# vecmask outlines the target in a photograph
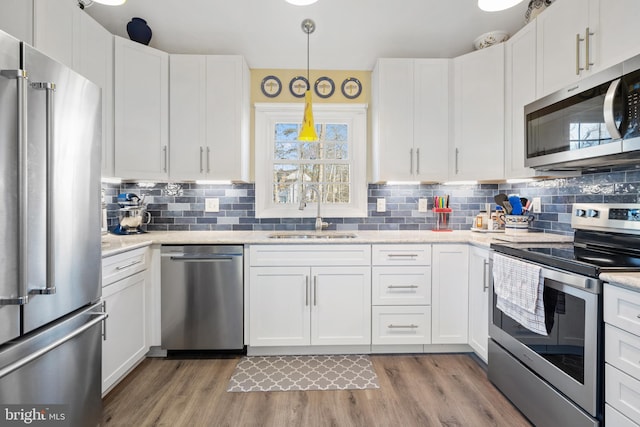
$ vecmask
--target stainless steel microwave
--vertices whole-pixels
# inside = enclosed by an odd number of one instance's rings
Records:
[[[627,61],[593,75],[567,88],[549,95],[530,104],[525,107],[526,133],[525,166],[543,170],[575,170],[635,163],[640,164],[640,122],[639,118],[640,96],[640,55]]]

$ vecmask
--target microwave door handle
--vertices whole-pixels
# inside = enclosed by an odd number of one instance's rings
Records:
[[[53,183],[54,177],[54,172],[53,168],[54,162],[54,111],[53,113],[54,105],[53,98],[56,87],[55,83],[47,82],[32,82],[31,88],[37,90],[45,90],[45,121],[46,167],[46,214],[47,218],[46,223],[46,282],[44,288],[29,289],[29,294],[42,295],[56,294],[56,289],[54,281],[55,274],[54,267],[55,263],[54,254],[54,238],[53,234],[54,230],[54,202],[55,198],[53,193],[54,187]]]
[[[622,135],[620,130],[615,123],[614,110],[616,93],[621,83],[621,79],[620,78],[611,82],[604,99],[603,112],[605,124],[611,138],[615,140],[617,139],[621,139]]]

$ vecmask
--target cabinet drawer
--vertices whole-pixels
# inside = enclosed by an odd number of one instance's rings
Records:
[[[640,381],[639,381],[624,373],[609,364],[605,364],[605,401],[614,408],[627,417],[636,423],[640,423]]]
[[[251,245],[249,253],[251,266],[351,266],[370,265],[371,255],[371,245],[365,245],[333,244],[310,245]]]
[[[118,254],[102,259],[102,285],[103,287],[123,278],[130,276],[138,272],[143,271],[148,268],[148,248],[145,247]]]
[[[606,424],[610,426],[621,427],[639,427],[639,425],[633,422],[628,418],[623,415],[608,404],[605,404],[605,418]]]
[[[606,284],[604,287],[604,321],[621,329],[640,335],[640,292],[633,291],[613,285]]]
[[[634,335],[610,325],[606,323],[605,328],[605,361],[630,375],[640,380],[640,337]]]
[[[429,344],[431,341],[431,308],[428,306],[374,306],[372,309],[372,344]]]
[[[414,244],[400,245],[396,244],[386,245],[372,245],[372,265],[431,265],[431,246],[426,244]]]
[[[372,268],[372,305],[429,305],[431,302],[431,267],[427,266],[380,266]]]

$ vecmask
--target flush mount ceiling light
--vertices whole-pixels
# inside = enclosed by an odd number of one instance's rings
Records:
[[[318,1],[316,0],[286,0],[286,2],[293,5],[302,6],[310,5]]]
[[[92,6],[95,3],[107,5],[112,6],[118,6],[123,4],[127,1],[125,0],[78,0],[78,4],[81,9]]]
[[[522,2],[524,0],[478,0],[478,6],[481,10],[489,12],[498,11],[504,10],[512,7]]]
[[[302,29],[307,35],[307,89],[305,93],[305,103],[302,127],[297,138],[302,141],[318,141],[318,137],[316,132],[315,127],[312,109],[311,86],[309,78],[309,35],[314,32],[316,27],[314,21],[310,19],[304,19],[301,25]]]

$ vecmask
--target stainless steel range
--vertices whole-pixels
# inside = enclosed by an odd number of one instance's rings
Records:
[[[640,204],[574,204],[572,211],[572,227],[575,231],[574,243],[561,244],[519,244],[515,243],[493,244],[495,269],[493,275],[494,283],[491,287],[492,310],[490,314],[489,379],[537,426],[600,426],[603,422],[603,370],[602,283],[599,279],[600,273],[618,271],[640,271]],[[526,315],[524,320],[511,312],[499,303],[499,298],[504,298],[503,284],[506,270],[512,282],[520,280],[528,274],[534,274],[536,285],[531,288],[537,304],[528,311],[521,308],[522,300],[515,301],[513,306]]]

